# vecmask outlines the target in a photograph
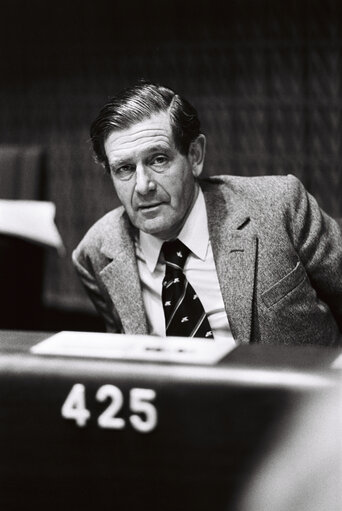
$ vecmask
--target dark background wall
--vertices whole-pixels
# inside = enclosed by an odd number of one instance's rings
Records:
[[[250,175],[295,173],[331,215],[342,216],[341,186],[342,180],[341,110],[342,102],[342,3],[338,0],[294,0],[158,1],[152,0],[119,2],[114,0],[80,1],[2,0],[0,10],[0,144],[42,145],[46,152],[45,198],[57,204],[57,223],[66,246],[66,257],[60,258],[49,252],[44,285],[44,300],[47,305],[74,310],[89,310],[89,305],[69,263],[71,251],[88,227],[105,212],[118,203],[107,176],[92,161],[88,135],[88,126],[106,99],[117,90],[140,78],[165,83],[189,98],[199,111],[208,142],[207,174],[222,173]]]

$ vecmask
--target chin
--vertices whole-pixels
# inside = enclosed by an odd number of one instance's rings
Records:
[[[157,237],[161,239],[166,240],[172,238],[175,230],[173,224],[170,225],[168,224],[153,222],[145,222],[144,224],[139,227],[138,228],[146,233]]]

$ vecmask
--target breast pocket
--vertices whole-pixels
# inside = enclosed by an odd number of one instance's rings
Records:
[[[270,307],[278,302],[294,290],[304,281],[306,277],[306,273],[304,268],[299,260],[294,269],[292,270],[285,276],[270,288],[262,294],[262,298],[266,306]]]

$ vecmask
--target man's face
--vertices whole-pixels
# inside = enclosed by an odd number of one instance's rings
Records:
[[[195,179],[202,170],[204,151],[204,137],[200,135],[200,141],[192,144],[187,156],[180,154],[174,143],[168,112],[160,112],[126,129],[114,131],[107,138],[104,145],[115,189],[132,223],[139,229],[147,233],[152,234],[164,240],[171,239],[177,236],[182,227],[198,194],[198,186]]]

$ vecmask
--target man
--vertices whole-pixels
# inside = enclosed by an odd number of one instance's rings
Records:
[[[122,206],[108,213],[92,227],[73,253],[74,264],[93,302],[105,320],[108,331],[136,334],[173,335],[216,337],[232,334],[237,343],[261,342],[265,343],[298,344],[312,343],[330,345],[339,344],[342,325],[342,235],[337,223],[320,210],[314,198],[309,195],[295,176],[243,178],[223,175],[199,181],[205,159],[205,141],[195,109],[185,100],[171,90],[154,84],[141,83],[114,96],[101,111],[91,128],[91,138],[97,159],[110,174]]]

